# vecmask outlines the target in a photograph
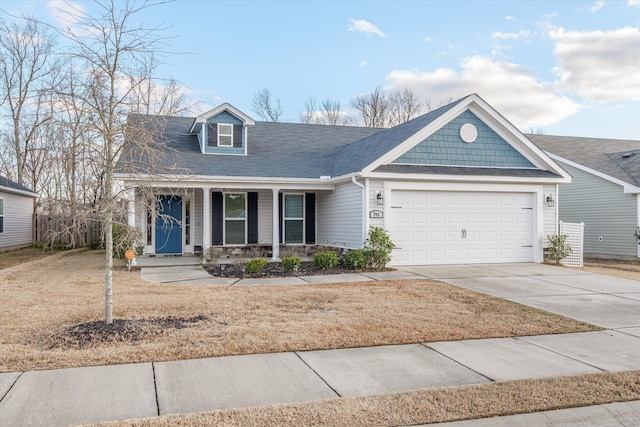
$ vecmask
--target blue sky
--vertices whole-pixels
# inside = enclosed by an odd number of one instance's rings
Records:
[[[164,57],[165,64],[158,70],[160,75],[179,79],[188,95],[201,100],[200,111],[227,101],[250,115],[257,116],[251,109],[252,96],[265,86],[280,99],[283,111],[282,121],[297,122],[309,95],[320,101],[327,97],[340,102],[346,113],[351,113],[350,99],[380,86],[393,90],[409,87],[423,100],[430,99],[432,106],[476,92],[523,131],[541,131],[548,134],[630,139],[640,139],[640,0],[541,1],[236,1],[178,0],[147,9],[141,16],[148,24],[168,24],[169,50],[180,53]],[[30,14],[53,25],[63,25],[56,16],[65,6],[61,1],[27,0],[18,1],[2,0],[3,14]],[[75,0],[76,4],[90,14],[94,4]]]

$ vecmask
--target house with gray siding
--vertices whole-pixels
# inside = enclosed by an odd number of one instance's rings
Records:
[[[559,218],[564,222],[584,222],[584,256],[637,260],[640,255],[640,247],[634,233],[640,225],[640,141],[541,135],[526,135],[536,144],[544,150],[566,170],[573,176],[571,183],[561,183],[559,189]]]
[[[34,202],[38,195],[28,188],[10,180],[0,175],[0,251],[18,248],[31,245],[33,237],[33,222]]]
[[[548,200],[556,200],[558,185],[570,182],[571,177],[562,167],[478,95],[472,94],[390,129],[254,121],[251,117],[226,102],[196,117],[130,115],[130,128],[145,129],[145,142],[151,134],[160,153],[152,156],[132,144],[120,155],[116,177],[129,194],[129,224],[142,230],[144,254],[155,256],[189,254],[214,248],[231,251],[260,246],[268,248],[271,259],[278,259],[283,247],[324,246],[348,249],[361,248],[371,225],[386,228],[395,244],[391,265],[518,262],[542,262],[545,236],[557,232],[558,206]],[[128,137],[135,139],[135,130]]]

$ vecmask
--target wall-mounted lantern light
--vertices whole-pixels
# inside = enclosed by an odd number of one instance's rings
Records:
[[[382,193],[382,191],[378,191],[376,195],[376,201],[377,205],[384,205],[384,197]]]
[[[545,201],[548,207],[554,207],[555,205],[555,201],[553,195],[553,193],[548,193],[550,194],[545,195]]]

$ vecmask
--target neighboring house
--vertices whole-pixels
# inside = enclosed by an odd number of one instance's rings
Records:
[[[570,175],[479,96],[472,94],[391,129],[258,122],[226,103],[197,117],[131,116],[131,123],[147,122],[147,128],[163,127],[155,139],[165,144],[166,153],[156,169],[170,172],[150,174],[143,154],[130,149],[119,158],[117,178],[129,188],[155,188],[158,210],[148,210],[142,202],[144,192],[136,191],[131,197],[130,223],[144,231],[144,254],[189,254],[214,246],[240,248],[249,245],[269,245],[273,259],[278,259],[281,245],[323,245],[344,248],[361,248],[371,225],[385,227],[395,244],[391,265],[518,262],[543,262],[544,237],[557,231],[557,207],[547,201],[556,198],[557,184],[570,182]]]
[[[535,143],[557,161],[573,176],[572,183],[560,184],[559,206],[559,220],[570,222],[584,222],[584,256],[637,259],[640,255],[640,248],[634,233],[640,222],[640,141],[537,135],[526,135]]]
[[[33,237],[33,222],[34,200],[39,196],[28,188],[10,180],[0,175],[0,251],[31,245]]]

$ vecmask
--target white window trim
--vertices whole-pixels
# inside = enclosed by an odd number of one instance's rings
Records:
[[[5,216],[5,210],[6,208],[5,203],[5,199],[4,197],[0,197],[1,204],[2,206],[2,210],[0,214],[0,217],[3,219],[2,224],[2,230],[0,230],[0,234],[4,234],[5,232],[6,225]]]
[[[233,124],[225,123],[218,123],[217,126],[217,145],[220,147],[233,147]],[[229,137],[230,139],[230,144],[222,144],[221,141],[221,136]],[[226,133],[222,134],[221,131],[221,126],[229,126],[231,130],[230,129],[230,133]]]
[[[305,245],[306,239],[306,193],[283,193],[282,220],[283,243],[287,245]],[[286,229],[285,225],[287,220],[302,220],[302,242],[298,243],[288,243],[286,236]],[[302,208],[303,217],[286,217],[286,197],[290,195],[302,195]]]
[[[223,246],[247,246],[248,222],[248,213],[247,209],[248,205],[248,193],[244,192],[232,192],[228,193],[223,193],[223,225],[222,229],[223,235]],[[233,194],[244,195],[245,205],[245,218],[226,218],[226,196]],[[226,224],[227,220],[232,221],[244,221],[244,244],[237,243],[227,244],[226,239]]]

